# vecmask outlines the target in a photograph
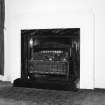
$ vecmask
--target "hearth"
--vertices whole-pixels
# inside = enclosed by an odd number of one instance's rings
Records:
[[[76,82],[80,77],[80,29],[78,28],[62,28],[60,29],[41,29],[25,30],[21,30],[21,78],[14,81],[14,86],[33,87],[44,88],[49,88],[50,85],[50,88],[54,87],[55,89],[60,86],[61,87],[69,87],[75,88]]]

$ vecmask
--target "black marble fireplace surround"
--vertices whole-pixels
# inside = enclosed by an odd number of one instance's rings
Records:
[[[15,80],[13,85],[17,87],[43,88],[52,89],[53,89],[74,90],[76,87],[76,80],[77,82],[80,78],[80,28],[59,28],[55,29],[39,29],[25,30],[21,30],[21,78],[19,78]]]

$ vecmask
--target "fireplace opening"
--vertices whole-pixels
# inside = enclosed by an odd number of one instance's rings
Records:
[[[36,83],[37,81],[37,84],[43,82],[41,83],[49,82],[51,86],[51,82],[54,86],[55,81],[58,84],[67,83],[74,83],[76,86],[76,80],[77,82],[80,78],[80,28],[62,28],[60,29],[41,29],[25,30],[21,30],[21,79],[24,80],[33,81]],[[15,83],[15,82],[13,83],[17,86]]]

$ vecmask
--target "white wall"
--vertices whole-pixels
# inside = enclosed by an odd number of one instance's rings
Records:
[[[81,79],[80,84],[81,88],[91,88],[96,87],[105,88],[105,83],[104,68],[105,70],[104,63],[104,57],[105,59],[104,53],[105,51],[103,47],[102,47],[104,43],[104,33],[105,21],[104,23],[105,13],[104,0],[75,0],[46,0],[40,1],[42,0],[20,0],[22,1],[16,0],[6,0],[6,17],[5,28],[6,26],[5,33],[5,75],[4,79],[8,80],[13,81],[15,78],[20,77],[20,59],[21,61],[20,54],[20,30],[24,28],[26,29],[33,28],[43,28],[64,27],[71,28],[76,27],[81,28],[81,75]],[[95,79],[93,73],[94,68],[93,59],[94,58],[92,54],[93,54],[93,36],[95,32]],[[93,26],[94,23],[94,28]],[[94,29],[95,26],[95,31]],[[94,79],[95,81],[92,80]]]

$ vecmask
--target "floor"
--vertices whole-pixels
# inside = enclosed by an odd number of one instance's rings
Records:
[[[13,87],[12,84],[11,84],[7,82],[0,82],[0,105],[105,105],[105,90],[98,89],[96,90],[79,90],[75,92],[71,91],[63,91],[42,89],[28,88]]]

